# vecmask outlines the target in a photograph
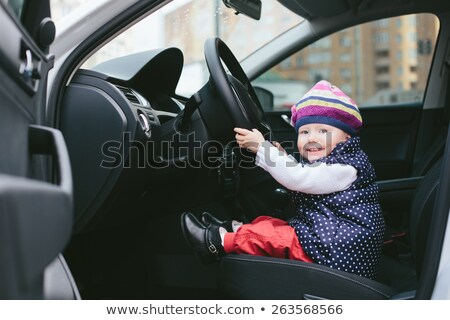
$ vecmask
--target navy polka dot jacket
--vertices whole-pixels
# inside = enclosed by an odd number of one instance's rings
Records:
[[[289,224],[294,228],[301,244],[306,253],[312,258],[313,262],[369,278],[374,278],[381,253],[384,233],[384,220],[378,198],[378,187],[375,183],[375,172],[366,155],[361,149],[359,137],[353,137],[345,142],[338,144],[328,157],[317,160],[329,164],[347,164],[353,166],[357,171],[357,178],[348,189],[336,193],[315,195],[298,192],[291,192],[292,198],[297,208],[297,215],[289,220]]]

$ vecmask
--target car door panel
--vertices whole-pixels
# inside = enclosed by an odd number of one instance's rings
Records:
[[[51,155],[58,168],[58,185],[11,175],[0,174],[0,243],[0,256],[7,257],[0,265],[0,275],[1,279],[0,298],[42,298],[42,278],[44,270],[63,248],[70,237],[73,216],[71,211],[72,201],[72,180],[67,151],[62,135],[58,130],[35,126],[31,126],[29,131],[30,139],[29,149],[31,154],[46,154]]]
[[[45,122],[46,83],[48,70],[53,66],[53,57],[43,52],[36,44],[19,20],[4,2],[0,2],[0,22],[2,20],[0,52],[0,152],[0,299],[39,299],[44,297],[44,274],[48,265],[57,258],[70,238],[72,226],[72,182],[70,166],[67,150],[62,134],[58,130],[42,126]],[[31,2],[24,2],[25,6]]]
[[[1,38],[4,39],[0,48],[0,74],[1,84],[0,95],[2,110],[2,116],[0,122],[0,135],[5,138],[0,140],[0,149],[6,152],[1,152],[0,170],[14,175],[25,176],[27,171],[26,157],[22,146],[27,145],[28,133],[28,124],[32,121],[33,117],[31,108],[33,97],[29,96],[30,92],[20,74],[20,69],[23,62],[21,55],[21,43],[22,39],[20,31],[4,10],[0,11],[2,26],[0,33]],[[12,157],[11,154],[16,154],[20,157]],[[26,95],[21,94],[26,90]]]
[[[364,125],[360,132],[362,149],[366,152],[376,171],[378,180],[401,178],[409,176],[412,166],[415,146],[422,108],[422,104],[412,104],[408,105],[390,106],[370,108],[362,108],[361,113],[364,121]]]

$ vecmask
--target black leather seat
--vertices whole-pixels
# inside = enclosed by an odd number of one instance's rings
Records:
[[[387,299],[394,298],[398,295],[402,296],[404,288],[395,287],[396,279],[389,279],[389,275],[383,274],[381,278],[385,279],[384,283],[316,264],[275,258],[232,254],[223,258],[219,267],[218,286],[226,296],[235,299],[306,299],[310,298],[337,299]],[[407,266],[418,278],[420,274],[422,259],[424,254],[426,238],[434,205],[443,160],[439,160],[432,166],[416,189],[410,216],[410,237],[413,259],[412,266]],[[401,272],[390,265],[387,269],[380,265],[380,270],[392,269],[391,275],[395,277],[396,271]],[[383,259],[380,264],[385,263]]]

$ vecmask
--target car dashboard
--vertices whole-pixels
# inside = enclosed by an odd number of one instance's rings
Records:
[[[133,202],[139,207],[138,203],[148,191],[148,184],[165,183],[182,175],[185,171],[179,170],[179,164],[186,158],[176,140],[177,125],[185,104],[174,92],[180,77],[183,65],[183,54],[178,48],[168,48],[137,53],[107,61],[89,70],[79,69],[66,89],[62,103],[60,118],[60,126],[68,146],[74,179],[75,233],[88,230],[104,220],[113,221],[110,216],[111,212],[133,214]],[[198,113],[192,116],[193,127],[200,121]],[[200,132],[205,130],[203,125],[199,124]]]

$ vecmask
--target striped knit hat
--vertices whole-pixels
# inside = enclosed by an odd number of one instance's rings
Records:
[[[337,87],[324,80],[321,80],[305,94],[299,102],[291,108],[292,113],[291,122],[297,132],[302,125],[313,123],[320,123],[330,125],[339,128],[352,136],[356,134],[362,125],[362,118],[358,108],[354,101]]]

